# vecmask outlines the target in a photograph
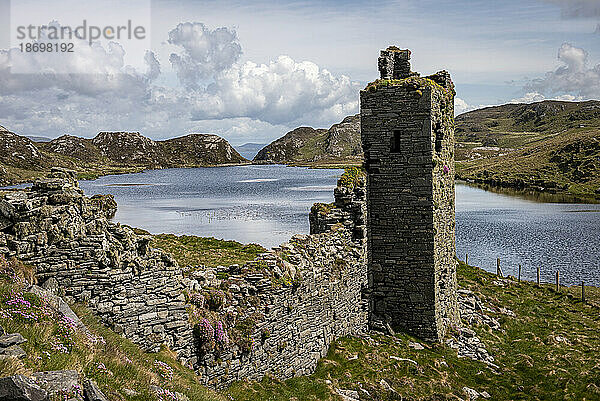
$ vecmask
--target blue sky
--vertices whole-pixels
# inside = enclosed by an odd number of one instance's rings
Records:
[[[37,68],[44,65],[44,78],[0,73],[0,124],[20,133],[58,136],[66,132],[89,137],[101,130],[134,130],[157,139],[197,132],[215,132],[235,143],[271,141],[298,125],[326,127],[358,111],[358,90],[378,75],[376,65],[379,50],[391,45],[412,49],[413,70],[428,74],[445,68],[450,71],[457,88],[456,110],[463,111],[486,105],[554,98],[576,100],[600,97],[600,2],[595,0],[415,1],[291,1],[267,2],[140,0],[143,6],[123,5],[107,10],[106,2],[91,2],[94,19],[113,18],[115,10],[134,19],[150,9],[150,40],[135,48],[123,44],[123,52],[102,41],[89,60],[63,63],[73,70],[48,76],[53,64],[40,59],[33,62],[23,61],[20,65]],[[70,8],[43,7],[40,1],[21,0],[18,7],[40,18],[62,22],[76,16]],[[20,56],[9,52],[5,43],[5,53],[14,57],[0,57],[0,67],[7,66]],[[73,79],[73,74],[96,74],[95,78]]]

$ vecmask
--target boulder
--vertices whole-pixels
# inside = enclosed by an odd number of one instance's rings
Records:
[[[54,295],[58,295],[59,293],[59,284],[57,280],[53,277],[51,277],[42,284],[41,287],[45,290],[49,292]]]
[[[16,375],[14,376],[0,378],[0,401],[47,401],[49,400],[47,392],[40,387],[30,379],[22,375]]]
[[[19,346],[17,345],[13,345],[5,348],[0,348],[0,359],[13,358],[22,358],[26,356],[26,352]]]
[[[70,308],[68,304],[60,297],[56,295],[50,291],[36,285],[32,285],[29,291],[37,295],[41,298],[45,298],[53,308],[57,310],[61,313],[66,317],[72,320],[79,329],[83,331],[87,335],[91,335],[88,328],[85,325],[78,317]],[[52,287],[52,283],[49,283],[48,287]]]
[[[36,379],[36,383],[47,392],[52,394],[62,392],[72,392],[75,387],[79,385],[79,376],[76,370],[64,370],[60,371],[49,371],[32,373],[32,376]]]
[[[84,382],[84,393],[87,401],[109,401],[106,397],[101,391],[93,380],[87,379]]]

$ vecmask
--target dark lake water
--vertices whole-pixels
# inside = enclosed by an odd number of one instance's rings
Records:
[[[333,201],[333,189],[342,170],[314,170],[281,166],[243,166],[217,168],[156,170],[143,173],[103,177],[93,181],[82,181],[81,185],[87,195],[110,193],[115,195],[119,208],[114,220],[156,233],[188,234],[259,243],[266,247],[272,247],[286,241],[295,233],[307,233],[309,229],[308,213],[313,203]],[[569,284],[586,283],[600,285],[600,204],[543,203],[491,192],[458,183],[456,187],[457,253],[461,259],[469,252],[469,263],[495,272],[496,258],[501,257],[504,274],[515,274],[519,262],[523,267],[523,278],[534,280],[536,266],[540,266],[543,281],[552,281],[555,270],[560,270],[563,283]]]
[[[309,232],[308,213],[314,202],[332,202],[333,190],[343,170],[295,168],[283,166],[248,166],[184,169],[151,170],[143,173],[101,177],[97,180],[79,182],[86,194],[113,193],[118,204],[118,210],[114,220],[155,233],[187,234],[237,240],[244,243],[254,242],[269,247],[278,245],[297,233]]]

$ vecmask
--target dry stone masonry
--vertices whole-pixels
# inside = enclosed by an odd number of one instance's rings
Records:
[[[192,273],[187,283],[193,305],[191,314],[195,324],[197,355],[196,367],[202,381],[217,386],[222,386],[243,378],[260,379],[267,373],[282,379],[312,373],[319,359],[325,356],[331,342],[342,336],[364,333],[367,329],[367,306],[362,294],[366,286],[366,255],[364,245],[364,186],[348,187],[339,185],[335,192],[336,203],[327,205],[317,204],[311,211],[311,235],[295,235],[291,240],[241,267],[236,265],[214,269],[201,268]],[[227,342],[211,330],[218,331],[219,324],[226,328]]]
[[[148,247],[150,237],[137,235],[129,228],[108,221],[107,217],[114,213],[114,199],[86,198],[79,187],[73,172],[54,168],[51,178],[36,181],[31,190],[11,192],[0,199],[0,252],[10,257],[14,256],[36,268],[36,276],[41,283],[55,279],[68,299],[85,302],[97,313],[104,323],[148,350],[156,351],[163,342],[179,353],[182,358],[188,357],[192,334],[188,323],[183,294],[182,273],[171,255]]]
[[[381,52],[379,60],[381,79],[370,84],[361,93],[361,133],[367,176],[368,271],[371,327],[399,329],[410,332],[422,338],[436,341],[441,339],[450,325],[458,321],[456,294],[454,189],[454,156],[453,107],[454,87],[446,70],[424,78],[410,71],[410,51],[391,47]]]

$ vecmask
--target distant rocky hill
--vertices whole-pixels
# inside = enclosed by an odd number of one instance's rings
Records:
[[[72,157],[87,162],[100,161],[103,156],[101,151],[93,144],[91,140],[79,137],[68,135],[64,135],[55,139],[54,139],[47,144],[43,145],[46,150],[50,152]]]
[[[31,135],[27,135],[25,136],[35,142],[49,142],[53,139],[51,138],[47,138],[49,137]]]
[[[92,178],[100,175],[138,171],[151,168],[197,167],[227,164],[236,164],[247,162],[226,140],[215,135],[205,134],[194,134],[162,141],[154,141],[136,132],[100,132],[93,140],[69,135],[64,135],[46,143],[36,143],[27,138],[8,131],[3,127],[0,131],[0,185],[29,181],[44,174],[53,166],[60,166],[75,169],[81,176]]]
[[[346,117],[341,123],[333,125],[330,129],[315,129],[311,127],[301,127],[289,132],[284,136],[268,145],[259,152],[254,159],[255,162],[292,164],[297,165],[333,164],[337,163],[356,164],[362,162],[362,152],[360,140],[360,115]]]
[[[33,169],[42,166],[46,166],[51,162],[50,158],[43,154],[30,139],[15,134],[4,129],[0,131],[0,163],[6,166],[22,169]]]
[[[213,165],[220,164],[235,164],[247,161],[224,139],[216,135],[206,134],[190,134],[186,136],[170,139],[158,143],[161,149],[162,154],[166,158],[165,163],[171,167],[188,167],[199,166],[209,164]]]
[[[456,155],[458,178],[490,184],[594,196],[599,186],[600,168],[596,149],[597,143],[597,134],[600,130],[600,101],[573,102],[553,101],[545,101],[529,104],[511,104],[489,107],[465,113],[456,117]],[[360,141],[360,119],[357,115],[348,117],[328,130],[305,127],[297,128],[262,149],[254,159],[255,162],[316,166],[325,166],[333,164],[356,164],[362,162],[362,151]]]

